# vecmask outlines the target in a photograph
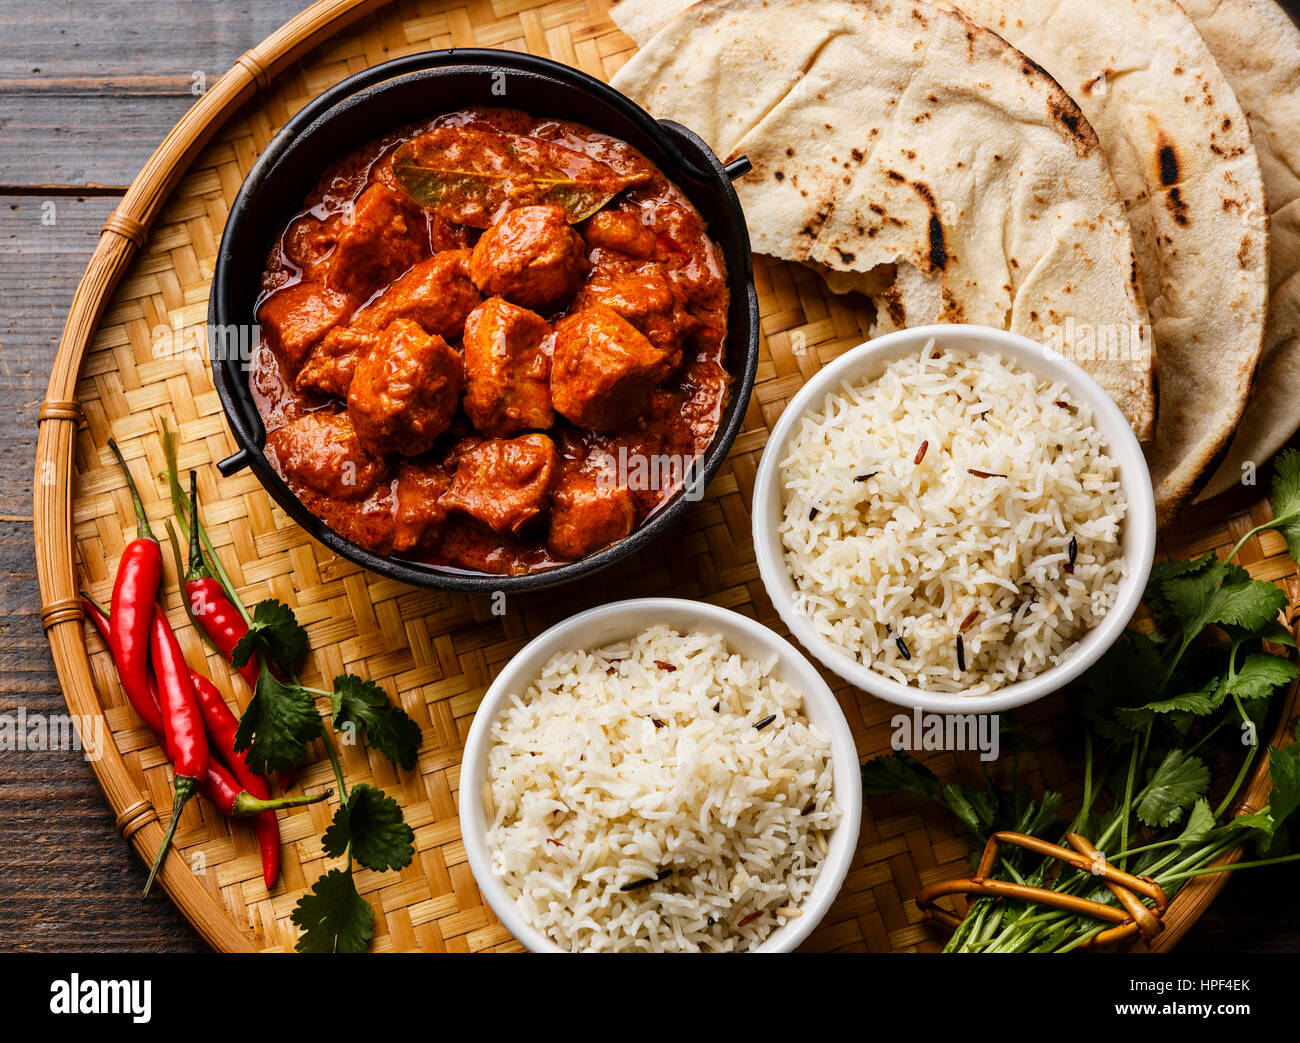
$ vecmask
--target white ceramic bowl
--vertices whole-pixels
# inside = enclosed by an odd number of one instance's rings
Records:
[[[774,676],[803,692],[805,714],[831,741],[834,797],[843,816],[829,838],[829,850],[801,915],[773,931],[755,952],[786,952],[801,944],[825,914],[843,883],[855,850],[861,817],[861,793],[858,758],[849,726],[831,690],[810,662],[786,640],[748,617],[709,604],[677,599],[634,599],[598,607],[572,617],[548,629],[515,655],[493,682],[474,716],[462,761],[459,794],[462,837],[475,880],[496,915],[517,939],[534,952],[559,952],[563,950],[522,918],[499,876],[493,871],[486,835],[488,826],[483,803],[492,725],[511,694],[523,694],[550,658],[563,651],[598,647],[631,638],[652,624],[661,623],[677,630],[720,634],[731,649],[753,660],[778,655]]]
[[[1087,669],[1120,635],[1137,608],[1151,570],[1156,538],[1155,509],[1150,475],[1139,444],[1118,408],[1092,378],[1057,352],[1024,337],[996,329],[967,325],[937,325],[908,329],[874,339],[841,355],[809,379],[783,412],[766,445],[756,477],[752,521],[757,564],[769,596],[793,636],[832,672],[879,698],[902,706],[946,713],[998,712],[1023,705],[1056,691]],[[1067,384],[1078,399],[1093,408],[1094,425],[1105,438],[1109,455],[1117,466],[1129,508],[1123,523],[1122,548],[1127,567],[1115,604],[1100,625],[1085,636],[1067,659],[1038,675],[981,696],[932,692],[889,679],[839,650],[813,628],[809,619],[795,610],[795,585],[786,565],[779,529],[783,508],[781,463],[798,421],[845,382],[856,383],[877,377],[891,362],[920,352],[931,338],[942,346],[973,352],[996,353],[1024,369]]]

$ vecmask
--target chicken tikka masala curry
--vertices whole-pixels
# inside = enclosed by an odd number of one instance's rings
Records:
[[[305,506],[341,535],[366,549],[456,569],[516,575],[579,560],[623,539],[676,493],[716,433],[729,391],[725,352],[728,297],[723,258],[698,211],[655,165],[628,144],[582,126],[512,110],[477,108],[450,113],[363,146],[325,173],[269,254],[257,314],[264,337],[251,371],[253,392],[267,429],[266,455]],[[683,462],[681,468],[645,467],[646,460]],[[673,480],[635,481],[668,473]]]

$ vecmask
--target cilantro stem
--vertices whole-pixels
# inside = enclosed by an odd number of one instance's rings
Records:
[[[1208,866],[1191,869],[1168,875],[1165,879],[1174,880],[1187,879],[1193,877],[1242,869],[1263,867],[1282,864],[1300,860],[1300,852],[1288,855],[1242,862],[1238,862],[1222,866]],[[1227,847],[1235,846],[1235,842],[1227,845]]]
[[[1224,726],[1227,722],[1227,716],[1221,718],[1210,728],[1190,747],[1185,752],[1189,757]]]
[[[166,477],[176,523],[186,542],[191,538],[188,522],[188,504],[179,480],[177,446],[177,435],[164,420],[163,446],[167,467]],[[252,618],[220,560],[203,524],[196,523],[205,558],[227,597],[240,613],[246,624],[251,623]],[[183,581],[184,575],[183,571],[179,577]]]
[[[1268,529],[1276,529],[1300,518],[1300,512],[1292,512],[1274,518],[1251,529],[1242,537],[1224,560],[1229,562],[1233,560],[1247,541],[1253,536]]]
[[[323,730],[323,742],[339,787],[342,802],[346,804],[348,799],[348,793],[337,749],[333,741],[331,732],[328,728]]]
[[[1219,806],[1214,811],[1214,818],[1218,819],[1228,809],[1232,807],[1232,801],[1245,779],[1245,775],[1255,761],[1255,756],[1261,744],[1255,743],[1247,751],[1242,759],[1242,765],[1236,773],[1236,777],[1232,782],[1232,788],[1223,795],[1223,800],[1219,801]],[[1246,723],[1250,721],[1245,713],[1245,708],[1238,693],[1234,692],[1231,699],[1236,705],[1236,709]]]
[[[1138,762],[1138,742],[1134,741],[1130,760],[1130,764],[1126,780],[1125,793],[1119,820],[1120,826],[1120,841],[1121,849],[1128,848],[1129,822],[1132,804],[1133,788]],[[1121,859],[1121,869],[1125,862]]]

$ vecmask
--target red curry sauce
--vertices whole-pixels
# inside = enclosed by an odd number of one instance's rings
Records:
[[[344,537],[365,548],[452,569],[505,574],[531,572],[583,558],[625,538],[677,491],[716,433],[730,386],[725,364],[727,292],[723,258],[698,212],[656,166],[628,144],[580,125],[509,110],[479,108],[450,113],[361,147],[324,174],[269,255],[258,310],[264,343],[255,357],[250,384],[268,432],[267,456],[305,506]],[[622,188],[590,216],[572,199],[593,181]],[[412,185],[411,170],[394,171],[394,153],[418,172],[435,169],[434,182]]]

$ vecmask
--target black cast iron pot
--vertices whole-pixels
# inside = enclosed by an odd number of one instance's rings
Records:
[[[216,264],[209,308],[209,344],[216,387],[239,451],[218,465],[224,475],[249,466],[278,504],[311,535],[337,553],[373,571],[415,585],[475,592],[514,591],[552,586],[589,575],[639,550],[673,524],[690,504],[682,490],[624,541],[579,561],[543,571],[515,576],[466,572],[370,552],[341,537],[302,505],[263,455],[266,433],[249,388],[248,351],[232,351],[229,330],[253,329],[261,274],[273,240],[301,208],[307,193],[327,166],[392,129],[471,105],[503,106],[577,122],[624,140],[640,150],[685,192],[707,221],[711,237],[722,247],[728,270],[730,305],[726,365],[733,379],[731,398],[697,477],[701,491],[717,471],[737,435],[748,404],[757,365],[759,324],[749,239],[742,211],[730,181],[750,169],[744,158],[723,167],[701,139],[677,123],[656,120],[616,90],[571,67],[520,52],[452,48],[398,58],[351,76],[312,101],[275,136],[244,182],[228,217]]]

